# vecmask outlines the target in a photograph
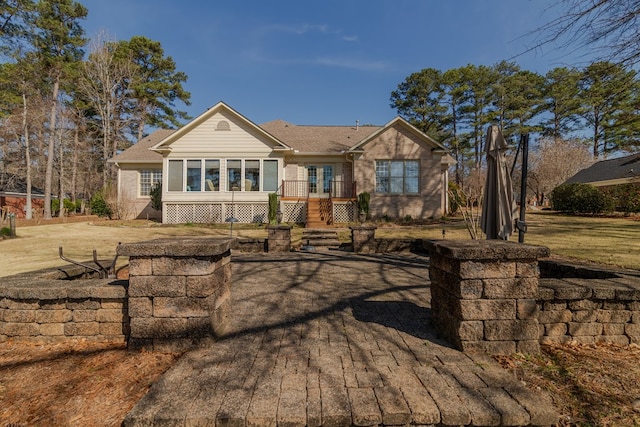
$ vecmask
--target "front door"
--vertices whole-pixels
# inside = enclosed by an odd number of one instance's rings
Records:
[[[334,169],[333,165],[307,165],[307,176],[309,187],[309,193],[310,197],[328,197],[330,192],[331,183],[333,179]]]

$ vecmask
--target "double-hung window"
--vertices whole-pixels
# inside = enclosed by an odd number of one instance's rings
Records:
[[[419,160],[376,160],[376,192],[390,194],[419,194]]]
[[[157,170],[141,170],[139,180],[139,196],[149,196],[152,188],[155,185],[159,182],[162,182],[162,170],[161,169]]]

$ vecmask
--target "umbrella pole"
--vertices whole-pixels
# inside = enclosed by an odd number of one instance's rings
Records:
[[[522,172],[521,181],[520,204],[520,213],[519,220],[516,227],[519,231],[518,243],[524,243],[524,235],[527,229],[525,220],[527,200],[526,193],[527,185],[528,163],[528,152],[529,134],[521,135],[520,144],[522,148]]]

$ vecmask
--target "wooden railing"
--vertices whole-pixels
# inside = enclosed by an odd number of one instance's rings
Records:
[[[310,193],[310,186],[308,181],[304,180],[283,180],[280,189],[279,196],[287,198],[308,198]],[[357,194],[356,191],[356,182],[351,183],[340,180],[331,180],[329,187],[328,195],[333,198],[355,198]]]

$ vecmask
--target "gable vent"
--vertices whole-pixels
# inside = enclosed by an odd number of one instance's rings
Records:
[[[230,126],[228,122],[223,120],[222,120],[218,122],[216,126],[216,131],[228,131],[230,130]]]

